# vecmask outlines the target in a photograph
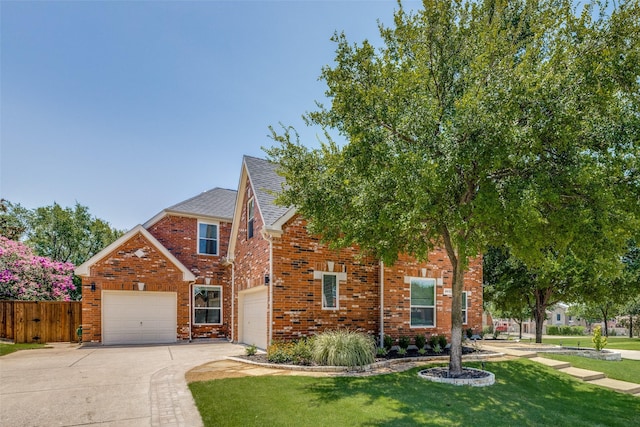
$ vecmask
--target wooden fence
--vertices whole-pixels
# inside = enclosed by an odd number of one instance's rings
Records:
[[[70,302],[52,301],[0,301],[0,338],[10,340],[16,343],[76,342],[78,338],[76,331],[81,324],[81,302],[77,301]]]

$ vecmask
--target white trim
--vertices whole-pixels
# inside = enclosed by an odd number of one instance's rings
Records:
[[[139,233],[151,243],[163,255],[183,273],[183,281],[196,281],[195,275],[188,269],[154,237],[141,225],[136,226],[112,243],[75,269],[74,273],[79,276],[90,276],[90,268],[111,253],[120,246]]]
[[[209,256],[220,256],[220,226],[219,222],[211,222],[202,220],[198,220],[197,225],[197,243],[196,252],[198,255]],[[200,252],[200,242],[201,238],[200,233],[200,224],[209,225],[216,225],[216,235],[215,239],[216,243],[216,252],[212,254],[213,253]],[[212,239],[204,237],[208,240],[212,240]]]
[[[197,284],[193,284],[191,295],[190,299],[192,303],[193,325],[196,326],[219,325],[223,325],[223,287],[220,285],[211,285]],[[196,309],[201,309],[207,310],[216,308],[214,307],[195,307],[195,287],[201,288],[205,288],[209,289],[217,288],[220,293],[220,305],[219,309],[220,313],[220,322],[216,323],[196,323]]]
[[[278,235],[282,235],[283,231],[282,227],[292,218],[294,217],[297,212],[296,207],[290,207],[285,213],[270,226],[265,226],[266,231],[271,234]]]
[[[246,189],[246,183],[248,178],[248,174],[245,159],[243,158],[237,193],[231,232],[230,237],[227,257],[230,261],[234,261],[234,253],[240,224],[241,216],[244,204],[244,200]],[[254,216],[255,214],[255,205],[254,207]]]

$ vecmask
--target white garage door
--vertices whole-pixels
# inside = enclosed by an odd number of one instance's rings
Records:
[[[267,287],[264,290],[242,294],[241,313],[242,318],[241,322],[242,328],[241,335],[241,342],[247,344],[256,346],[263,349],[267,349]]]
[[[102,317],[103,331],[102,344],[130,344],[171,343],[176,342],[177,336],[176,293],[168,292],[152,292],[104,291],[102,303],[103,313]]]

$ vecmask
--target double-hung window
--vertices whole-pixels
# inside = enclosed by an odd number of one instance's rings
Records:
[[[222,290],[220,286],[193,286],[193,293],[194,317],[194,324],[221,324],[222,298]]]
[[[468,294],[465,290],[462,294],[462,322],[463,324],[467,324],[468,320],[468,309],[467,311],[468,305]]]
[[[254,234],[254,218],[255,214],[254,209],[254,198],[252,198],[248,201],[247,206],[247,236],[248,238],[252,238]]]
[[[322,309],[338,309],[338,282],[336,274],[324,273],[322,276]]]
[[[218,255],[218,224],[205,223],[201,222],[198,225],[198,253],[208,255]]]
[[[436,280],[432,278],[410,278],[411,321],[411,327],[435,327],[435,310],[436,300],[435,296],[436,284]]]

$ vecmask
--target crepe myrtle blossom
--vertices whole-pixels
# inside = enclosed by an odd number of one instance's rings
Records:
[[[55,262],[48,258],[35,255],[32,249],[22,243],[8,239],[0,235],[0,300],[70,300],[70,292],[74,290],[73,277],[74,266],[70,263]]]

